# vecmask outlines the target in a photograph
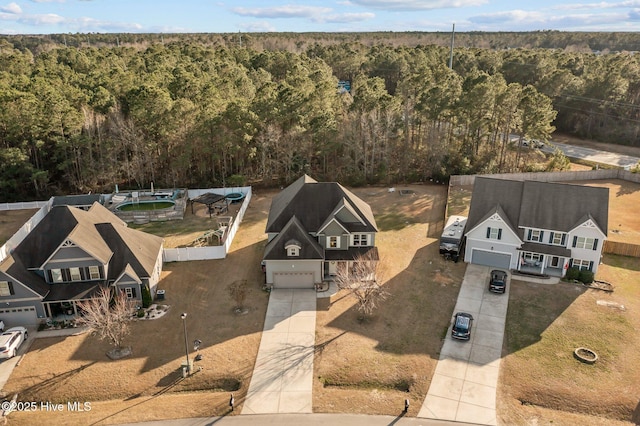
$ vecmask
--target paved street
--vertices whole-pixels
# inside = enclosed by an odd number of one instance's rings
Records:
[[[621,167],[629,166],[632,167],[640,161],[640,158],[626,155],[609,152],[583,147],[564,144],[551,141],[550,143],[546,144],[542,151],[550,153],[554,151],[554,147],[559,148],[567,157],[585,160],[597,163]]]

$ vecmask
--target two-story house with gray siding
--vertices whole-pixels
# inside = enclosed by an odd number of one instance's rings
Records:
[[[500,268],[557,276],[564,276],[568,268],[573,266],[596,272],[601,258],[603,243],[607,236],[608,224],[608,189],[578,185],[530,181],[519,181],[477,177],[475,180],[467,225],[465,257],[466,262]]]
[[[153,297],[162,269],[162,238],[131,229],[120,219],[96,201],[88,210],[65,205],[54,206],[29,234],[0,265],[0,317],[7,325],[34,325],[40,320],[54,317],[60,314],[77,315],[77,303],[91,298],[101,286],[111,286],[123,292],[132,300],[142,301],[142,287],[147,287]]]
[[[329,280],[342,268],[349,268],[357,256],[368,254],[377,259],[378,253],[374,243],[377,227],[373,214],[369,205],[337,182],[318,182],[308,176],[304,175],[285,189],[273,199],[269,213],[266,229],[268,239],[263,260],[267,284],[276,288],[311,288],[325,280]]]

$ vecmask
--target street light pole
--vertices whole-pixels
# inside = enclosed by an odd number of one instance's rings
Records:
[[[187,371],[187,374],[191,374],[191,370],[189,360],[189,356],[188,341],[187,334],[186,321],[187,313],[182,313],[181,316],[182,321],[183,320],[184,334],[185,348],[187,366],[186,364]]]

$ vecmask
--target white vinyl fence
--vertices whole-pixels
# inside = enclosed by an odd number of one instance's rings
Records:
[[[11,210],[19,210],[40,208],[11,238],[10,237],[0,249],[0,262],[7,258],[12,251],[16,248],[47,214],[50,210],[53,202],[53,196],[50,200],[46,201],[25,202],[15,203],[6,203],[0,204],[0,210],[6,211]]]
[[[246,195],[243,202],[228,232],[223,245],[219,246],[197,247],[171,248],[165,248],[163,251],[163,262],[188,261],[218,259],[224,259],[230,247],[248,206],[252,196],[252,190],[250,186],[248,187],[201,189],[189,190],[189,198],[192,199],[205,193],[214,193],[224,195],[240,192]]]

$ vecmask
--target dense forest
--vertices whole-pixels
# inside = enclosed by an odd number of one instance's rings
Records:
[[[0,200],[43,199],[53,194],[110,191],[115,187],[182,186],[234,185],[241,183],[283,184],[306,172],[320,179],[339,180],[349,184],[445,179],[451,174],[531,170],[520,146],[509,141],[508,135],[547,140],[555,129],[607,142],[638,145],[640,70],[637,55],[617,49],[633,42],[632,35],[608,35],[610,44],[593,45],[593,35],[575,36],[570,33],[544,32],[540,33],[463,34],[458,35],[451,70],[447,45],[450,35],[409,33],[289,35],[157,35],[65,35],[0,37]],[[508,48],[502,44],[517,39],[526,47]],[[338,89],[338,80],[349,80],[350,90]],[[560,158],[549,163],[550,168],[562,167],[565,163]],[[609,53],[592,53],[594,46]]]

